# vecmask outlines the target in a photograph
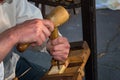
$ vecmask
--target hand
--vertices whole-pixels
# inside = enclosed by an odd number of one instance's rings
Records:
[[[54,59],[58,60],[63,61],[67,59],[69,53],[70,47],[68,40],[64,37],[59,37],[54,40],[49,40],[47,46],[47,48],[52,56],[53,56]]]
[[[25,43],[25,42],[29,43],[33,43],[33,42],[38,45],[41,45],[46,39],[47,38],[49,37],[51,33],[54,29],[53,23],[48,20],[34,19],[33,20],[29,20],[17,25],[13,27],[8,29],[0,34],[0,50],[1,48],[0,53],[1,56],[0,57],[0,62],[4,59],[9,52],[16,43]],[[4,48],[3,46],[4,44]]]
[[[15,26],[16,27],[12,30],[14,30],[14,35],[15,33],[18,39],[18,42],[21,43],[27,43],[25,42],[30,43],[31,43],[35,44],[40,45],[49,37],[51,33],[54,29],[53,23],[52,22],[48,20],[34,19],[33,20],[29,20]]]

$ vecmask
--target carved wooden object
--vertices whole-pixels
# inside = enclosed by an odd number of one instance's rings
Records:
[[[83,78],[85,73],[84,72],[84,68],[86,63],[88,59],[90,54],[90,50],[87,43],[84,41],[79,42],[71,43],[71,48],[70,53],[68,58],[69,62],[68,66],[66,68],[63,73],[58,74],[60,73],[51,74],[51,75],[48,74],[49,72],[41,79],[44,80],[82,80],[82,78]],[[51,66],[51,68],[55,66],[56,66],[54,62],[54,65]]]

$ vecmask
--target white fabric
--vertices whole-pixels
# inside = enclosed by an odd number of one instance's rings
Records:
[[[3,80],[4,78],[4,69],[3,62],[1,62],[0,65],[0,80]]]
[[[100,9],[107,8],[114,10],[120,10],[120,0],[96,0],[96,9]]]
[[[107,0],[96,0],[96,9],[100,9],[107,8]]]
[[[6,62],[7,65],[5,67],[6,71],[7,69],[6,74],[10,74],[8,77],[3,80],[12,80],[15,76],[15,70],[18,59],[20,58],[19,55],[18,55],[13,52],[12,55],[12,56],[9,61]],[[9,69],[13,69],[12,72],[11,74]]]
[[[42,15],[40,11],[40,10],[30,3],[27,2],[27,0],[13,0],[12,3],[8,4],[9,3],[0,4],[0,33],[7,29],[12,27],[15,26],[15,25],[20,23],[26,20],[37,18],[38,18],[42,19]],[[11,76],[9,75],[13,73],[14,74],[16,64],[19,57],[17,56],[19,55],[14,55],[14,53],[12,52],[8,54],[11,55],[7,57],[4,62],[4,67],[5,65],[4,69],[3,67],[0,68],[0,76],[3,75],[3,72],[1,71],[5,70],[5,77]],[[45,46],[42,46],[42,48],[40,48],[40,50],[45,49]],[[2,66],[2,64],[1,62],[0,66]],[[8,78],[7,80],[9,80]],[[0,79],[1,80],[2,78]]]
[[[108,0],[107,2],[108,6],[107,4],[108,8],[109,8],[113,10],[120,10],[120,0]]]

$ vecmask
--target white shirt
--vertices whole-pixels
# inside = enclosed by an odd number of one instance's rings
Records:
[[[15,26],[15,25],[20,23],[26,20],[36,18],[41,18],[42,20],[42,16],[40,10],[30,3],[27,2],[27,0],[13,0],[12,3],[9,4],[9,3],[0,4],[0,33],[7,29],[12,27]],[[3,75],[5,69],[5,77],[11,76],[9,75],[12,73],[14,73],[16,64],[18,59],[19,59],[18,55],[15,55],[14,52],[10,52],[9,54],[10,56],[5,59],[4,63],[4,67],[3,68],[3,63],[0,63],[0,80],[3,80],[4,74]],[[41,49],[42,51],[42,48]]]
[[[4,71],[3,62],[1,62],[0,65],[0,80],[3,80],[4,78]]]
[[[99,9],[104,8],[108,8],[114,10],[120,10],[120,0],[96,0],[96,8]]]

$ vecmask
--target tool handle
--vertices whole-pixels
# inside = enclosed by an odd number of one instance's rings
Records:
[[[53,32],[51,34],[50,39],[53,40],[57,38],[58,36],[59,38],[58,29],[59,28],[55,27]]]
[[[59,28],[55,27],[53,32],[51,34],[50,39],[53,40],[57,38],[58,36],[59,38],[58,29]],[[60,68],[60,62],[59,61],[54,59],[53,57],[52,60],[57,62],[57,66],[59,70]]]
[[[23,52],[29,47],[30,43],[19,43],[16,47],[19,52]]]
[[[21,43],[16,46],[16,47],[19,52],[23,52],[29,47],[30,43]],[[56,26],[53,32],[52,31],[50,38],[51,40],[55,39],[59,36],[58,32],[58,28]]]
[[[46,19],[48,19],[52,21],[55,27],[55,29],[52,33],[50,39],[52,40],[58,37],[59,36],[58,32],[58,28],[57,27],[66,22],[69,18],[69,14],[65,8],[61,6],[58,6],[50,12],[47,16]],[[19,52],[23,52],[29,47],[30,43],[22,43],[24,44],[21,43],[17,45],[17,49]]]
[[[16,77],[11,80],[19,80],[18,77]]]

